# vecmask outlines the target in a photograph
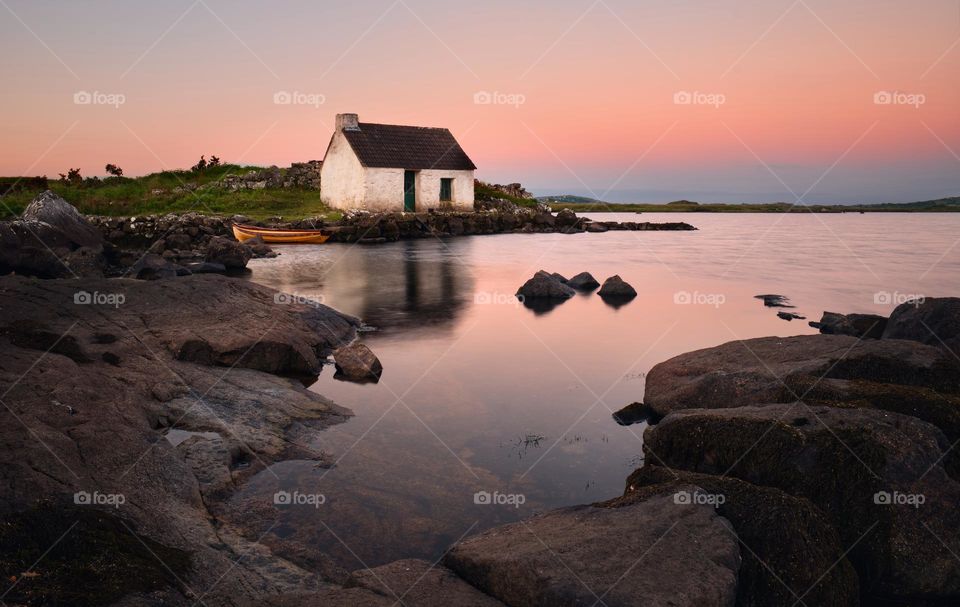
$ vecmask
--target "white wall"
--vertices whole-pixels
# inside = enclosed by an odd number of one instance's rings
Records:
[[[463,171],[437,170],[435,169],[418,171],[417,188],[417,209],[422,210],[433,208],[441,208],[440,196],[440,178],[453,178],[451,205],[455,210],[464,210],[469,211],[473,210],[474,196],[474,171]]]
[[[336,131],[332,138],[321,168],[321,200],[329,207],[344,210],[363,208],[365,170],[341,131]]]
[[[404,173],[403,169],[381,168],[366,168],[365,173],[365,195],[363,204],[365,209],[372,211],[396,212],[403,211],[403,191]]]

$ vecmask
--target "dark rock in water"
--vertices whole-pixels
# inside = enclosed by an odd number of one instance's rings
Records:
[[[142,280],[154,280],[188,275],[192,272],[184,267],[171,262],[156,254],[148,253],[139,260],[127,271],[127,275]]]
[[[561,274],[554,272],[555,273],[551,273],[551,276],[563,284],[567,284],[568,283],[568,279],[566,278]]]
[[[219,263],[230,269],[238,269],[245,268],[253,253],[251,249],[243,244],[223,237],[213,236],[209,240],[205,257],[205,261],[210,262]]]
[[[574,290],[561,282],[553,275],[542,270],[537,272],[534,276],[521,286],[516,295],[523,298],[524,302],[534,299],[550,299],[563,300],[568,299],[575,294]]]
[[[610,229],[607,226],[601,223],[591,221],[586,223],[584,227],[587,232],[594,233],[601,233],[606,232]]]
[[[740,551],[743,558],[738,577],[736,604],[756,606],[791,605],[802,595],[804,604],[811,605],[857,606],[859,597],[858,576],[844,553],[846,547],[824,513],[805,499],[792,496],[776,488],[757,486],[735,478],[694,473],[647,464],[627,478],[627,487],[623,497],[607,502],[613,505],[645,499],[652,493],[670,493],[676,495],[681,484],[700,486],[706,495],[718,496],[717,513],[730,521],[739,541],[750,548]]]
[[[559,509],[467,538],[452,548],[442,562],[470,584],[509,605],[594,605],[601,591],[603,605],[618,605],[728,607],[734,603],[741,556],[738,543],[727,521],[716,514],[712,505],[680,504],[671,494],[617,507],[577,506]],[[681,485],[678,489],[697,492],[697,486]]]
[[[656,417],[653,411],[643,403],[635,402],[619,410],[612,414],[614,420],[620,425],[627,426],[649,420]]]
[[[908,302],[897,306],[891,315],[883,333],[884,339],[908,339],[935,346],[948,348],[960,357],[960,298],[949,297],[947,298],[927,298],[917,302]]]
[[[561,229],[561,231],[568,231],[576,226],[578,222],[578,218],[574,211],[567,209],[561,209],[557,214],[555,220],[556,227]]]
[[[755,298],[763,300],[765,307],[771,307],[792,308],[796,306],[790,305],[789,300],[786,296],[775,294],[763,294],[754,296]]]
[[[791,321],[795,319],[802,320],[806,319],[806,317],[792,312],[779,311],[777,314],[778,317],[784,320]]]
[[[353,572],[345,584],[346,588],[359,587],[395,601],[398,596],[403,598],[402,604],[412,607],[504,607],[503,603],[481,592],[458,577],[446,567],[415,559],[405,559],[370,569],[362,569]]]
[[[368,347],[363,344],[355,342],[337,349],[333,354],[336,368],[335,378],[357,382],[378,382],[382,374],[383,368],[379,360]]]
[[[222,274],[227,272],[227,269],[225,265],[219,263],[209,262],[196,262],[187,264],[185,266],[191,273],[196,274],[215,273]]]
[[[589,272],[583,272],[574,276],[567,281],[567,285],[579,291],[592,291],[601,285]]]
[[[242,243],[250,248],[254,257],[260,258],[263,257],[267,257],[274,253],[272,248],[267,244],[264,241],[261,235],[258,235],[251,239],[245,241]]]
[[[614,275],[604,281],[597,294],[605,299],[628,301],[637,296],[637,291],[618,275]]]
[[[960,561],[952,555],[960,552],[960,509],[960,484],[949,476],[942,463],[951,444],[939,429],[916,418],[877,410],[815,406],[799,402],[725,409],[694,409],[673,413],[644,433],[645,454],[656,454],[657,461],[670,468],[710,474],[729,475],[756,485],[769,486],[809,500],[823,511],[841,536],[841,545],[850,548],[848,558],[858,572],[863,590],[869,596],[904,600],[919,596],[942,600],[960,595]]]
[[[826,311],[819,322],[811,321],[809,325],[824,334],[847,335],[871,339],[880,339],[887,324],[887,318],[882,316],[870,314],[842,314]]]

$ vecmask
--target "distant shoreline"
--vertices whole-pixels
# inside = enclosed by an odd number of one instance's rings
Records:
[[[932,201],[905,203],[893,203],[869,205],[815,205],[780,203],[749,203],[737,204],[717,203],[657,204],[582,202],[568,202],[551,200],[546,197],[536,199],[555,210],[568,209],[578,213],[598,213],[603,212],[622,213],[804,213],[903,213],[960,212],[960,197]]]

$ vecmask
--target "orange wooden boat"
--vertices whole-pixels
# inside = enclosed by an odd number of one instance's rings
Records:
[[[330,234],[325,233],[321,230],[302,230],[271,228],[265,228],[241,224],[232,224],[232,230],[237,240],[241,242],[260,236],[265,243],[284,244],[323,244],[330,238]]]

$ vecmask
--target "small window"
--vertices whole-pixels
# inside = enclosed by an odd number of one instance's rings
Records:
[[[452,201],[452,196],[453,178],[441,178],[440,183],[440,201],[447,202]]]

